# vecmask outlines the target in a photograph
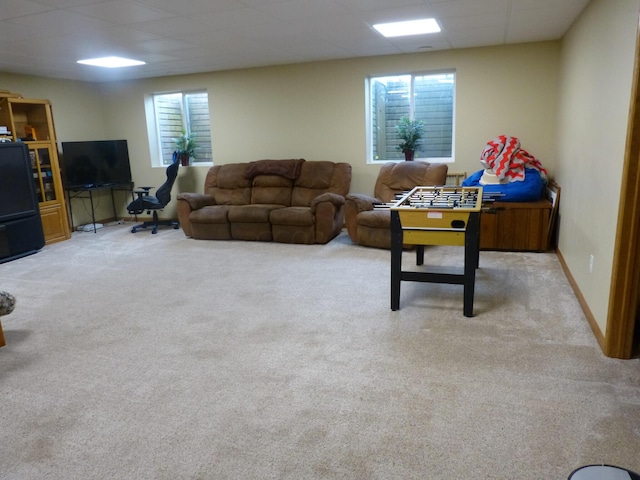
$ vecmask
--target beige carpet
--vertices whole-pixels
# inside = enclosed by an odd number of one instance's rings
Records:
[[[2,320],[8,345],[0,350],[0,479],[230,479],[565,479],[574,468],[587,463],[612,463],[640,471],[640,362],[608,359],[602,355],[554,254],[483,252],[477,277],[474,318],[462,316],[462,286],[402,282],[401,311],[389,309],[389,252],[352,245],[345,233],[326,245],[196,241],[185,238],[181,230],[129,233],[130,225],[119,225],[88,233],[75,233],[71,240],[47,247],[35,255],[0,265],[0,287],[17,295],[16,311]],[[462,248],[433,246],[425,251],[428,264],[462,266]],[[406,252],[405,266],[415,263],[413,253]]]

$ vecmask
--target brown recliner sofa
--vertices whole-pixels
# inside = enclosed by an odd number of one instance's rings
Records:
[[[304,244],[327,243],[339,234],[344,224],[344,198],[349,192],[351,181],[351,165],[347,163],[336,163],[328,161],[306,161],[302,159],[284,160],[261,160],[253,162],[219,165],[211,167],[205,179],[204,193],[182,193],[177,196],[177,208],[179,223],[186,235],[195,239],[269,241]]]
[[[345,213],[346,225],[350,238],[354,243],[365,246],[381,248],[390,248],[391,244],[390,217],[390,210],[374,209],[374,204],[395,202],[397,194],[410,190],[416,186],[424,186],[445,185],[447,178],[448,166],[444,164],[422,162],[418,161],[385,163],[381,168],[377,178],[374,190],[374,196],[362,194],[349,194],[345,201]]]

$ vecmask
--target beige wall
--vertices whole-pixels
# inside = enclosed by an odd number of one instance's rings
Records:
[[[561,75],[558,116],[558,147],[556,177],[562,188],[560,210],[561,214],[559,248],[602,332],[606,329],[620,187],[627,129],[638,17],[638,0],[593,0],[565,38],[562,45]],[[590,255],[595,259],[593,273],[589,272]]]
[[[87,139],[104,139],[105,127],[102,117],[102,102],[98,85],[84,82],[76,82],[29,76],[8,74],[0,72],[0,89],[7,90],[21,95],[26,98],[46,99],[51,100],[58,142]]]
[[[113,138],[126,138],[129,143],[133,177],[137,185],[160,185],[164,179],[164,169],[152,168],[147,138],[144,97],[152,92],[207,88],[210,100],[215,163],[249,161],[262,158],[300,158],[349,162],[353,167],[352,191],[371,193],[380,166],[366,164],[365,99],[364,86],[367,75],[447,69],[455,69],[457,73],[456,104],[455,161],[450,170],[472,172],[480,169],[479,155],[486,142],[497,135],[507,134],[519,137],[524,147],[539,158],[552,174],[555,167],[555,119],[560,51],[560,42],[539,43],[354,59],[170,77],[137,81],[96,84],[7,75],[0,74],[0,86],[32,97],[49,98],[52,102],[59,141]],[[207,168],[182,168],[174,192],[200,190]],[[74,224],[90,221],[87,207],[78,207],[74,204]],[[99,207],[98,218],[111,217],[110,202],[105,199]],[[119,215],[125,215],[123,202]],[[166,215],[174,214],[172,205]]]
[[[379,166],[366,164],[365,97],[365,78],[369,75],[448,69],[457,70],[455,162],[449,170],[473,172],[480,169],[479,155],[486,142],[501,133],[519,137],[524,147],[539,158],[553,172],[555,164],[555,120],[560,42],[541,43],[366,58],[230,71],[108,84],[102,85],[103,110],[107,137],[128,138],[134,178],[138,184],[158,185],[163,181],[164,171],[152,169],[146,134],[143,98],[153,92],[197,88],[207,88],[211,107],[214,160],[218,164],[249,161],[264,158],[300,158],[349,162],[353,167],[352,191],[372,193]],[[206,168],[189,167],[180,171],[176,191],[201,190]]]

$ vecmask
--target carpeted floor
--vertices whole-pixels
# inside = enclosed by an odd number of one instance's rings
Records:
[[[477,276],[474,318],[462,316],[462,286],[403,282],[399,312],[389,309],[389,251],[353,246],[345,232],[327,245],[197,241],[185,238],[181,230],[129,233],[130,225],[118,225],[87,233],[75,232],[71,240],[46,247],[35,255],[0,265],[0,288],[17,296],[16,311],[2,319],[8,345],[0,350],[0,478],[4,480],[79,479],[381,479],[565,479],[574,468],[587,463],[611,463],[640,471],[640,362],[604,358],[554,254],[482,252]],[[462,266],[462,248],[429,247],[424,255],[428,266]],[[414,263],[413,253],[405,252],[405,267]]]

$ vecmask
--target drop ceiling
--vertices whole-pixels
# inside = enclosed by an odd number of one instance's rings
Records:
[[[346,58],[421,52],[560,39],[586,6],[590,0],[2,0],[0,7],[0,72],[89,81],[109,81]],[[371,27],[376,23],[407,20],[427,17],[435,17],[442,29],[441,33],[385,39]],[[122,56],[145,61],[147,65],[120,69],[104,69],[77,64],[76,60],[111,55]]]

